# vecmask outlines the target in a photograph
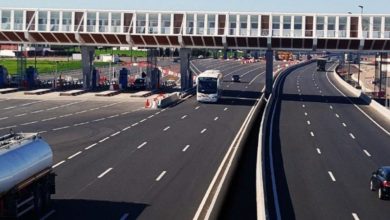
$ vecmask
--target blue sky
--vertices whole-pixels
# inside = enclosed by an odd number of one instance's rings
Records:
[[[8,7],[47,8],[57,8],[100,9],[138,10],[161,10],[212,11],[233,11],[231,12],[242,11],[271,12],[302,12],[325,13],[345,13],[350,12],[360,14],[360,9],[357,5],[363,5],[365,14],[370,14],[383,13],[390,14],[389,0],[312,0],[225,0],[126,0],[62,0],[0,0],[0,7]]]

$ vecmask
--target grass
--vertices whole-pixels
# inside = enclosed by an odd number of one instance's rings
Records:
[[[58,67],[58,73],[59,72],[70,70],[74,70],[81,69],[82,65],[81,61],[58,61],[58,66],[56,61],[42,60],[37,60],[37,65],[38,73],[41,74],[49,74],[55,72],[56,72],[56,68]],[[12,74],[16,74],[17,70],[17,61],[14,59],[1,59],[0,61],[0,65],[1,65],[7,68],[9,74],[14,75]],[[35,65],[35,61],[33,60],[27,60],[26,69],[30,66],[34,67]],[[96,67],[105,66],[109,65],[109,63],[101,62],[96,62],[94,63]]]

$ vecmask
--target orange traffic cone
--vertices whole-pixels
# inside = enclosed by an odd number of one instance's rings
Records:
[[[150,104],[149,99],[147,99],[145,104],[145,108],[150,108]]]

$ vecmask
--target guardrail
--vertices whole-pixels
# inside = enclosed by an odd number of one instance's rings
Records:
[[[267,139],[272,136],[273,127],[272,126],[275,113],[273,110],[276,106],[281,87],[287,75],[296,69],[312,63],[315,61],[313,60],[291,66],[277,74],[273,87],[273,93],[269,96],[268,101],[265,107],[260,127],[258,145],[256,167],[256,188],[257,210],[257,219],[261,220],[264,219],[281,219],[280,211],[278,205],[278,200],[276,188],[273,185],[271,193],[267,186],[268,178],[271,177],[271,183],[275,184],[275,179],[273,167],[272,148],[272,139]],[[274,207],[273,214],[270,213],[270,207]],[[272,197],[273,204],[269,204],[272,202],[267,199]],[[272,112],[271,118],[269,117]]]

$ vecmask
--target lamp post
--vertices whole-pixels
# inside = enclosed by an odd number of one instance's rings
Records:
[[[358,61],[358,89],[361,89],[360,83],[360,79],[361,65],[360,67],[361,63],[361,59],[359,51],[357,55]],[[361,19],[363,19],[363,16],[362,18],[363,14],[364,6],[361,5],[357,6],[361,8]]]

